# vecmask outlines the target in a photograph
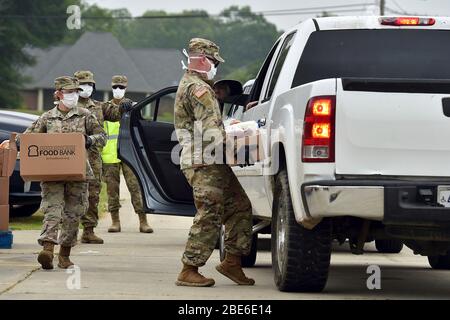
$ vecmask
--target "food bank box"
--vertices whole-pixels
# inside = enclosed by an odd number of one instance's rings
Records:
[[[233,166],[251,165],[264,160],[265,158],[263,147],[263,137],[262,132],[254,121],[250,121],[230,126],[226,128],[227,135],[226,158],[226,163]]]
[[[85,139],[83,134],[79,133],[32,133],[20,135],[20,174],[24,181],[82,181],[86,180],[86,159]]]

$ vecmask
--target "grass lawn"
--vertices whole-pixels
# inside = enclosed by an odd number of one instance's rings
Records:
[[[10,217],[10,228],[13,230],[40,230],[42,225],[43,217],[43,212],[39,211],[33,215],[29,217]],[[107,211],[107,200],[106,185],[102,182],[102,190],[100,195],[99,208],[99,215],[101,219],[106,213]]]

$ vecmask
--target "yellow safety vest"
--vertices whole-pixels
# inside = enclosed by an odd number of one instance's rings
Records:
[[[118,151],[118,138],[120,126],[120,122],[114,122],[104,121],[104,129],[107,135],[108,139],[107,143],[104,147],[102,153],[102,159],[103,163],[110,164],[118,163],[122,162],[118,158],[117,149]]]

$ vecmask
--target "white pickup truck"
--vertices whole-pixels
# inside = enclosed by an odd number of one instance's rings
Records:
[[[268,55],[252,87],[249,98],[256,106],[247,110],[237,105],[230,109],[229,117],[238,115],[241,121],[259,121],[265,137],[263,144],[266,159],[253,165],[233,169],[252,202],[255,220],[254,232],[272,232],[272,260],[275,282],[279,290],[314,292],[323,290],[327,281],[332,242],[349,240],[352,252],[359,254],[363,252],[364,243],[375,240],[378,250],[384,252],[399,252],[404,244],[418,254],[428,256],[431,268],[450,269],[450,147],[447,141],[450,136],[450,19],[423,17],[334,17],[308,20],[290,29],[279,38]],[[178,167],[170,161],[170,153],[177,142],[172,140],[173,124],[159,119],[161,106],[172,103],[176,86],[163,90],[141,102],[122,119],[119,153],[139,176],[148,212],[188,215],[194,214],[191,191]],[[144,117],[150,107],[152,116]],[[257,256],[255,240],[253,256]]]

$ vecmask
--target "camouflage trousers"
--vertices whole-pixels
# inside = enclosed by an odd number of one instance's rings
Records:
[[[125,180],[126,184],[131,196],[131,201],[136,214],[144,214],[142,198],[140,187],[137,178],[133,172],[126,164],[122,163],[117,163],[115,164],[103,164],[103,179],[106,184],[107,188],[108,200],[108,212],[118,212],[121,206],[120,203],[120,171],[121,167]]]
[[[252,232],[252,211],[251,204],[244,190],[231,169],[228,165],[212,165],[204,167],[184,169],[183,172],[193,189],[194,202],[197,210],[182,259],[183,263],[199,267],[204,265],[212,253],[219,237],[221,225],[225,224],[225,250],[231,254],[240,255],[249,255]]]
[[[77,237],[80,223],[80,219],[85,213],[88,206],[88,191],[86,182],[41,182],[42,196],[41,209],[44,214],[44,219],[41,234],[37,242],[42,246],[44,241],[65,246],[74,246],[77,242]],[[60,228],[61,230],[58,239],[58,232]]]
[[[93,151],[89,150],[88,157],[89,155],[89,162],[91,166],[95,178],[88,180],[89,199],[88,200],[89,205],[86,214],[82,217],[81,222],[84,228],[91,227],[97,227],[99,218],[98,211],[99,200],[102,184],[101,186],[102,168],[102,162],[100,153]]]

